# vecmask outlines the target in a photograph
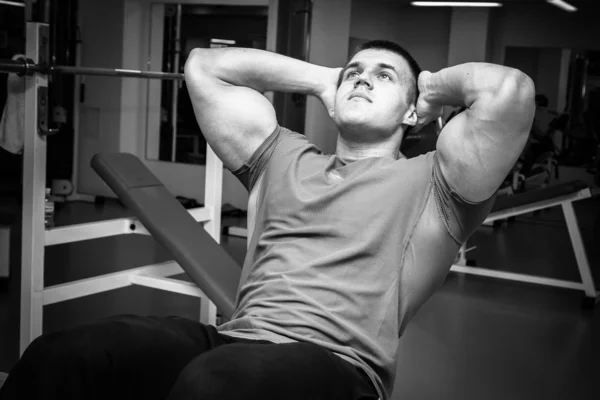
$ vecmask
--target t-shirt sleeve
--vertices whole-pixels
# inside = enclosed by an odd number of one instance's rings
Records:
[[[472,202],[464,199],[455,191],[450,186],[444,178],[438,159],[437,152],[434,152],[432,170],[433,188],[436,202],[444,224],[448,232],[455,241],[459,244],[464,243],[470,236],[485,220],[489,214],[495,201],[496,195],[494,194],[488,199],[481,202]]]
[[[251,191],[260,176],[266,168],[276,148],[281,152],[285,152],[290,149],[305,146],[309,143],[307,139],[303,134],[296,133],[278,125],[274,131],[257,149],[243,166],[231,172],[240,180],[240,181],[249,192]]]

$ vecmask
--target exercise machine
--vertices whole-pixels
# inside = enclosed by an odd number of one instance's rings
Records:
[[[574,282],[539,276],[500,271],[472,266],[472,261],[467,260],[466,253],[474,248],[468,248],[466,243],[461,248],[457,259],[450,271],[529,283],[545,285],[570,289],[581,290],[585,293],[584,306],[594,306],[600,302],[600,291],[597,291],[595,285],[573,205],[574,202],[589,198],[597,194],[585,184],[579,181],[575,181],[545,187],[545,188],[512,196],[499,197],[484,224],[488,224],[513,217],[558,206],[562,208],[581,279],[581,282]]]
[[[158,279],[182,273],[183,269],[174,261],[139,267],[128,270],[48,287],[44,287],[44,248],[50,246],[127,234],[149,234],[142,223],[133,217],[46,229],[44,225],[44,214],[47,136],[53,132],[49,129],[48,90],[48,75],[56,72],[78,75],[93,75],[151,79],[182,80],[184,74],[105,68],[90,68],[50,65],[48,52],[49,25],[30,21],[26,28],[27,47],[24,61],[0,60],[0,71],[19,74],[25,78],[25,99],[23,167],[23,190],[22,223],[20,331],[19,347],[21,355],[31,342],[42,334],[43,308],[47,305],[132,285],[141,285],[201,297],[199,318],[202,323],[216,324],[216,307],[196,284],[177,280],[162,280]],[[222,182],[223,164],[208,145],[207,148],[206,175],[204,206],[187,210],[190,220],[202,223],[204,230],[216,244],[220,241]]]

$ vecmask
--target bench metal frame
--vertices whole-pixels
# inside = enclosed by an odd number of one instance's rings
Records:
[[[467,249],[466,243],[461,247],[457,262],[451,267],[451,271],[455,272],[489,277],[528,283],[537,284],[584,291],[586,297],[590,299],[594,305],[600,303],[600,291],[596,290],[587,255],[583,242],[576,215],[572,204],[576,201],[592,197],[591,189],[587,188],[573,193],[525,205],[498,211],[489,215],[484,224],[492,223],[495,221],[557,206],[561,206],[566,222],[572,246],[582,282],[565,281],[541,276],[501,271],[467,265],[466,253],[472,249]]]

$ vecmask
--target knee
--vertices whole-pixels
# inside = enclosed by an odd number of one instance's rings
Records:
[[[220,391],[220,377],[216,373],[212,380],[210,376],[210,368],[204,368],[204,361],[200,358],[196,358],[189,363],[178,376],[174,384],[171,389],[167,400],[187,400],[203,398],[211,398],[207,391],[213,391],[216,396]],[[208,386],[204,383],[209,382]]]
[[[57,355],[63,355],[68,353],[69,343],[62,334],[57,332],[58,333],[45,334],[33,340],[25,350],[21,358],[20,362],[27,361],[31,359],[38,362],[47,358],[53,358]]]
[[[179,374],[170,392],[168,400],[188,400],[218,398],[232,398],[239,397],[241,386],[248,395],[253,391],[252,386],[260,382],[262,368],[256,364],[257,356],[248,352],[248,345],[230,344],[204,353],[189,362]]]
[[[22,369],[34,374],[37,370],[44,374],[71,373],[76,369],[85,368],[89,362],[94,362],[97,357],[93,355],[97,352],[94,345],[70,331],[56,332],[43,335],[37,338],[27,347],[18,363]]]
[[[15,398],[30,398],[32,399],[44,397],[38,392],[41,390],[47,391],[46,395],[50,397],[50,390],[53,386],[53,383],[61,382],[63,377],[70,372],[64,368],[64,364],[61,360],[73,353],[69,351],[68,341],[63,338],[60,334],[51,334],[41,336],[32,341],[25,351],[20,359],[11,370],[7,379],[2,388],[1,397],[9,399]]]

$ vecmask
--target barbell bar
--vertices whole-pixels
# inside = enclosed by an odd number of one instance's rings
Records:
[[[5,72],[16,73],[20,76],[29,76],[35,73],[41,73],[45,74],[60,73],[74,75],[85,75],[108,76],[126,77],[171,80],[184,80],[184,74],[180,73],[175,73],[121,69],[81,67],[54,65],[41,65],[33,63],[30,59],[21,58],[16,60],[6,60],[0,59],[0,72]],[[443,119],[439,117],[436,122],[438,135],[444,125]]]
[[[32,60],[22,58],[15,60],[6,60],[0,59],[0,72],[16,73],[20,76],[30,76],[35,73],[50,74],[59,73],[73,75],[85,75],[108,76],[126,77],[169,80],[184,80],[184,74],[180,73],[174,73],[150,71],[145,71],[125,69],[98,68],[55,65],[45,65],[35,64]]]

